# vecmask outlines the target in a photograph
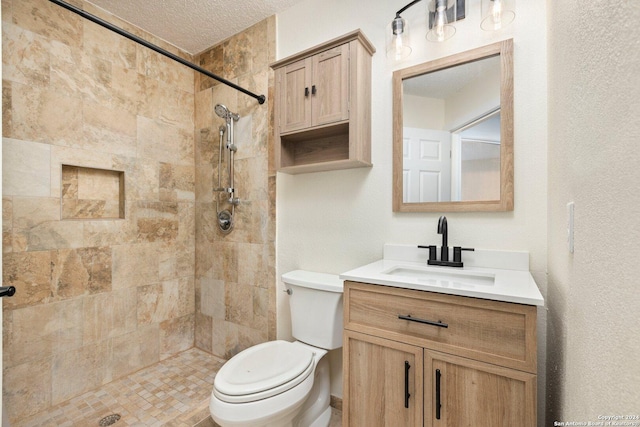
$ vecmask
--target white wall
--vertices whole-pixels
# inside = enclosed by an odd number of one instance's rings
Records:
[[[383,243],[434,244],[442,241],[436,231],[439,213],[409,214],[392,213],[392,72],[397,69],[513,37],[515,65],[515,210],[507,213],[446,213],[449,225],[449,244],[481,248],[525,250],[530,252],[531,270],[544,295],[546,291],[546,186],[546,147],[547,125],[546,102],[546,53],[545,2],[541,0],[519,1],[515,23],[500,32],[490,33],[480,30],[480,0],[469,0],[467,19],[456,23],[457,35],[443,44],[428,43],[424,38],[426,31],[425,2],[419,3],[402,15],[412,23],[413,55],[402,64],[395,64],[385,56],[385,29],[397,10],[407,4],[405,0],[305,0],[277,16],[277,46],[280,59],[360,27],[377,49],[372,61],[372,168],[294,175],[277,174],[277,255],[278,275],[297,268],[333,273],[339,273],[381,258]],[[286,297],[278,283],[278,336],[290,338],[290,322]],[[339,354],[332,358],[334,377],[332,392],[341,397]],[[544,348],[543,344],[538,356],[544,369]],[[540,342],[545,343],[544,328],[539,327]],[[539,316],[544,319],[544,310],[539,310]],[[544,391],[544,382],[538,387]]]
[[[597,422],[600,415],[637,415],[640,411],[640,337],[638,315],[640,308],[639,268],[640,250],[640,194],[637,187],[640,182],[640,77],[640,7],[635,0],[593,1],[564,0],[549,3],[549,226],[548,237],[549,259],[549,339],[547,424],[557,421]],[[575,202],[575,252],[571,256],[566,248],[566,203]]]

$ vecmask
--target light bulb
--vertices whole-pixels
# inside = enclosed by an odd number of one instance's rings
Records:
[[[502,11],[502,1],[500,0],[494,0],[493,3],[492,11],[491,12],[494,22],[497,26],[501,21]]]
[[[504,0],[483,0],[483,9],[481,27],[484,30],[499,30],[512,22],[515,17],[515,13],[504,5]]]
[[[446,13],[446,9],[447,1],[436,1],[436,6],[435,17],[433,25],[431,29],[426,36],[427,40],[435,42],[441,42],[451,38],[455,34],[456,30],[454,26],[448,24]]]
[[[444,39],[444,27],[446,24],[446,17],[443,10],[438,10],[436,20],[435,26],[434,26],[436,37],[438,41],[443,41]]]
[[[387,28],[387,58],[399,61],[407,58],[410,54],[412,50],[410,46],[409,29],[408,23],[400,17],[398,15]]]

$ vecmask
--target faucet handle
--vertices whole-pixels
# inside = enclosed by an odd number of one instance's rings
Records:
[[[454,255],[453,261],[456,262],[462,262],[461,257],[461,251],[474,251],[474,248],[463,248],[458,246],[454,246],[453,251],[453,257]]]
[[[437,247],[435,245],[431,245],[427,246],[418,245],[418,248],[429,249],[429,261],[433,261],[437,259],[436,251]]]

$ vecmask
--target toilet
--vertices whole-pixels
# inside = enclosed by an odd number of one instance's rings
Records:
[[[342,347],[343,309],[342,301],[343,284],[337,275],[297,270],[281,275],[289,297],[294,342],[279,340],[259,344],[242,351],[227,361],[216,375],[209,405],[212,419],[222,427],[327,427],[331,416],[330,401],[330,375],[327,351]]]

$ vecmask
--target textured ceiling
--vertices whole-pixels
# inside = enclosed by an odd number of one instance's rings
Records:
[[[141,28],[191,54],[199,53],[229,37],[276,13],[284,10],[302,0],[133,0],[89,0],[95,5]]]

